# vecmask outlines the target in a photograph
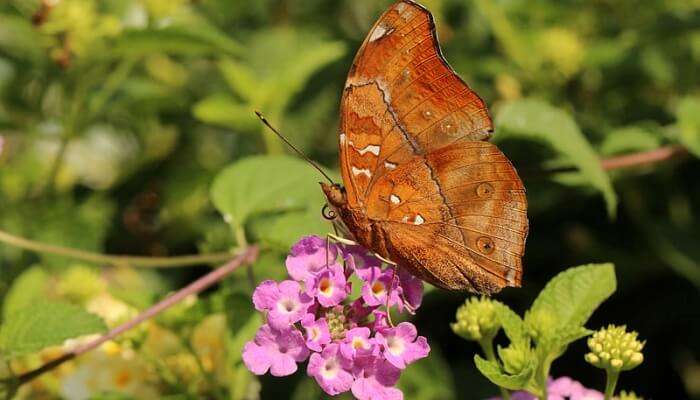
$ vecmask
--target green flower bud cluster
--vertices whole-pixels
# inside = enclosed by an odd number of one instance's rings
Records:
[[[333,309],[328,310],[325,315],[329,329],[330,334],[333,340],[337,340],[344,339],[347,328],[347,320],[346,316],[342,313],[342,307],[338,307]]]
[[[454,333],[468,340],[479,341],[485,339],[492,339],[497,334],[501,324],[496,312],[495,302],[485,297],[480,298],[472,297],[465,301],[463,305],[459,307],[456,313],[456,322],[450,324]]]
[[[610,325],[606,328],[603,328],[593,334],[588,340],[588,346],[591,351],[585,355],[585,360],[596,367],[612,371],[624,371],[632,369],[641,364],[643,360],[643,355],[641,352],[645,343],[637,340],[637,332],[626,332],[626,326],[618,326]]]
[[[499,346],[498,351],[499,356],[502,361],[504,370],[510,374],[516,375],[522,372],[530,363],[529,361],[535,357],[534,350],[530,347],[529,343],[516,342],[511,344],[507,347],[503,348]]]
[[[637,395],[633,392],[631,392],[621,391],[618,396],[615,397],[616,400],[644,400],[643,398]]]

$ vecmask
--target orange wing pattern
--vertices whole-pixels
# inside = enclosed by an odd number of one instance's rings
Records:
[[[353,221],[368,220],[370,234],[356,235],[361,243],[401,265],[420,278],[444,288],[492,293],[506,286],[519,286],[522,274],[521,260],[528,228],[524,187],[510,161],[493,145],[486,142],[492,131],[492,123],[484,103],[451,69],[440,52],[432,17],[426,9],[409,0],[403,0],[393,5],[383,14],[367,36],[355,59],[347,80],[341,103],[340,151],[341,171],[347,192],[347,208],[354,214]]]
[[[341,132],[340,155],[344,162],[341,168],[351,199],[362,203],[370,183],[414,154],[426,154],[458,139],[480,140],[488,138],[492,129],[492,123],[484,103],[459,77],[446,62],[440,51],[431,14],[424,8],[411,1],[404,0],[393,5],[383,14],[371,30],[356,56],[347,79],[341,105]]]

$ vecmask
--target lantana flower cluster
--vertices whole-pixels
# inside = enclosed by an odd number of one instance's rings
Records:
[[[412,312],[420,306],[423,290],[422,281],[400,270],[396,271],[358,246],[337,245],[317,236],[306,236],[293,246],[286,260],[286,266],[290,279],[279,282],[268,280],[261,283],[253,293],[254,307],[265,315],[267,321],[259,329],[254,339],[246,344],[243,351],[243,360],[248,369],[259,376],[268,372],[277,377],[290,375],[297,371],[298,364],[308,360],[307,372],[327,394],[334,395],[349,391],[359,400],[402,399],[403,393],[394,386],[403,370],[411,363],[427,356],[430,350],[426,338],[417,334],[416,327],[409,322],[402,322],[394,327],[387,316],[388,309],[395,307],[400,312]],[[362,286],[354,297],[351,279]]]

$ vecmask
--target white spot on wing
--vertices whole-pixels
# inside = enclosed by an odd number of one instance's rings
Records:
[[[344,144],[346,139],[346,135],[343,133],[341,133],[339,137],[340,144]]]
[[[515,276],[515,270],[512,270],[512,269],[508,271],[506,275],[506,279],[509,284],[514,284]]]
[[[396,9],[399,13],[403,13],[406,7],[406,4],[402,2],[403,3],[399,3],[396,7]]]
[[[352,166],[351,170],[352,170],[353,175],[357,176],[363,174],[367,176],[368,178],[371,177],[371,171],[368,169],[362,169]]]
[[[408,222],[409,217],[406,215],[404,215],[402,219],[402,222]]]
[[[386,25],[380,24],[373,31],[369,39],[370,43],[377,40],[392,33],[395,30],[392,28],[388,29]]]
[[[395,204],[399,204],[401,201],[401,199],[396,195],[391,193],[390,198],[391,203]]]
[[[369,152],[375,155],[376,156],[378,156],[380,152],[380,146],[376,145],[367,145],[365,148],[361,149],[357,149],[357,151],[361,154],[359,155],[363,155],[368,152]]]
[[[385,161],[384,164],[386,169],[392,170],[396,168],[397,166],[397,164],[389,162],[390,161]]]
[[[414,220],[414,224],[416,225],[420,225],[424,223],[425,221],[421,215],[419,214],[417,214]]]

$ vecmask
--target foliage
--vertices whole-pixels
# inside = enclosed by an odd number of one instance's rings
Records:
[[[320,177],[260,124],[253,112],[259,110],[297,146],[336,177],[338,102],[354,53],[379,14],[392,1],[150,0],[10,0],[0,3],[0,230],[45,244],[99,253],[162,256],[230,251],[245,243],[261,245],[261,255],[251,268],[237,271],[211,290],[190,298],[111,343],[20,388],[18,398],[286,398],[309,399],[305,379],[269,380],[250,375],[239,356],[262,322],[249,305],[253,287],[265,279],[284,280],[281,264],[290,245],[302,235],[324,234],[332,229],[319,214],[324,201],[317,184]],[[697,1],[623,1],[567,2],[553,1],[423,0],[435,16],[445,55],[457,72],[485,99],[496,123],[495,141],[517,168],[527,189],[531,225],[524,262],[524,288],[505,290],[493,305],[508,342],[492,349],[494,360],[479,359],[480,370],[509,387],[540,384],[550,362],[590,386],[601,378],[579,358],[558,355],[586,333],[585,320],[593,327],[612,322],[636,327],[653,346],[644,349],[644,365],[629,372],[629,385],[646,398],[692,398],[700,395],[693,383],[699,357],[700,253],[697,247],[700,163],[700,39]],[[1,242],[0,247],[0,331],[28,309],[47,303],[97,315],[111,329],[207,271],[206,266],[150,271],[130,265],[100,265],[45,252],[31,252]],[[431,342],[432,355],[408,370],[398,385],[409,398],[485,398],[496,392],[475,368],[465,343],[448,331],[447,320],[461,298],[426,286],[425,304],[412,321]],[[65,325],[21,355],[11,357],[9,370],[0,362],[0,382],[31,370],[66,351],[64,340],[88,332]],[[599,160],[678,145],[689,151],[664,162],[605,171]],[[617,296],[591,316],[591,312],[613,289],[606,267],[586,267],[563,275],[560,292],[547,285],[548,300],[536,299],[536,292],[565,265],[579,265],[606,259],[616,264]]]

